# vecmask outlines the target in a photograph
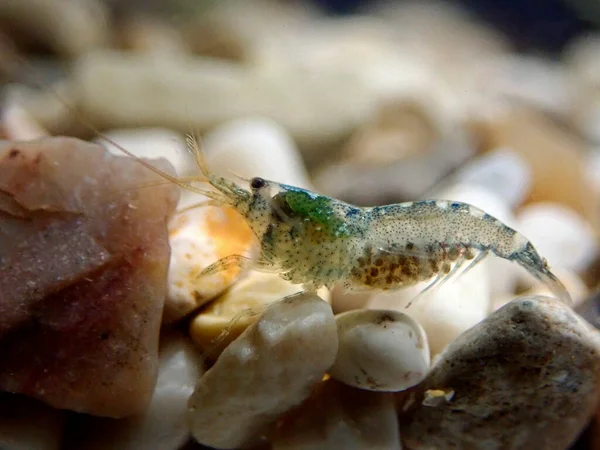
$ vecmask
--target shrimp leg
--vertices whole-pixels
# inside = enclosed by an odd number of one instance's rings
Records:
[[[489,255],[489,251],[483,251],[477,255],[465,269],[461,274],[462,275],[466,274],[468,272],[480,262]]]
[[[240,270],[253,269],[265,272],[272,272],[278,270],[270,262],[260,259],[254,259],[240,255],[230,255],[219,260],[202,270],[195,278],[199,278],[217,273],[226,271],[235,268],[239,268]]]
[[[446,274],[440,273],[432,283],[424,289],[407,304],[406,308],[410,307],[416,300],[432,289],[436,289],[442,286],[447,281],[458,274],[459,270],[467,260],[466,256],[458,260],[452,270]],[[465,274],[478,264],[488,255],[488,251],[483,251],[478,254],[460,274],[461,276]]]
[[[407,309],[415,302],[426,294],[426,293],[438,288],[444,284],[447,280],[457,273],[460,268],[466,259],[463,257],[456,262],[454,267],[450,271],[446,273],[442,272],[439,273],[432,283],[431,283],[417,294],[405,307]]]
[[[255,262],[254,260],[248,257],[240,255],[230,255],[219,260],[207,267],[198,274],[196,278],[199,278],[217,273],[226,271],[238,267],[241,271],[250,268]]]

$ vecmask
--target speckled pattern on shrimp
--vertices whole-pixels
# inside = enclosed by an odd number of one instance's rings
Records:
[[[465,261],[474,260],[478,254],[482,258],[489,250],[510,260],[515,243],[521,243],[516,232],[491,216],[476,208],[464,203],[432,200],[420,202],[412,202],[365,209],[365,213],[369,218],[370,226],[362,246],[364,254],[357,259],[358,265],[353,271],[355,280],[380,289],[393,289],[429,279],[437,274],[446,275],[452,272],[452,268],[460,267]]]

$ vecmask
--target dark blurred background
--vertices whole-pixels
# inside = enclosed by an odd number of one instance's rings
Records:
[[[568,41],[580,34],[597,27],[600,22],[600,2],[593,0],[455,0],[454,3],[458,3],[469,10],[483,20],[505,33],[512,42],[516,50],[549,54],[557,53],[562,50]],[[344,15],[360,12],[373,2],[369,0],[311,0],[317,5],[330,14]]]

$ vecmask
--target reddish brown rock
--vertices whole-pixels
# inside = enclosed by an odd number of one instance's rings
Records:
[[[157,176],[134,161],[111,155],[100,146],[69,138],[46,138],[24,143],[0,142],[0,361],[0,389],[36,398],[52,406],[101,416],[122,417],[141,411],[150,399],[156,379],[159,328],[165,296],[168,264],[170,254],[166,223],[178,200],[177,190],[170,185],[136,190],[127,188],[157,180]],[[161,161],[158,167],[173,171]]]

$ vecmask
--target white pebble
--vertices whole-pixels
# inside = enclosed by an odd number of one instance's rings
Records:
[[[135,450],[179,450],[191,437],[187,419],[187,402],[201,373],[201,358],[197,351],[187,338],[180,334],[172,332],[162,333],[161,342],[158,379],[151,402],[143,414],[119,420],[110,420],[91,417],[86,424],[85,442],[78,442],[78,450],[116,450],[120,449]]]
[[[329,304],[313,294],[306,294],[277,302],[271,305],[259,320],[251,325],[223,351],[214,366],[201,377],[189,402],[189,420],[194,438],[201,444],[222,449],[233,449],[248,445],[265,432],[285,412],[303,402],[333,363],[338,349],[338,341],[335,320]]]
[[[532,204],[523,208],[518,215],[518,230],[530,240],[541,255],[547,259],[551,268],[563,268],[577,273],[586,268],[598,251],[598,245],[593,228],[586,220],[577,213],[566,206],[549,202]]]
[[[160,123],[167,127],[188,132],[191,126],[204,131],[217,124],[240,117],[260,115],[277,118],[278,122],[288,130],[292,136],[305,146],[321,147],[339,141],[370,114],[376,100],[372,93],[357,75],[331,71],[308,76],[292,68],[275,73],[271,73],[237,63],[207,57],[173,58],[163,61],[148,55],[103,50],[89,53],[77,61],[73,82],[78,85],[78,104],[106,127],[122,127]]]
[[[335,363],[330,371],[331,377],[348,385],[366,390],[379,391],[399,391],[407,389],[419,383],[426,375],[429,368],[430,358],[427,337],[422,327],[411,317],[397,311],[387,310],[363,310],[349,311],[336,316],[339,340],[339,349]]]
[[[293,141],[284,128],[270,119],[258,117],[252,117],[225,123],[206,135],[203,141],[208,164],[215,173],[238,182],[244,182],[235,178],[236,174],[243,177],[250,178],[259,176],[263,178],[297,186],[305,188],[312,188],[302,159]]]

